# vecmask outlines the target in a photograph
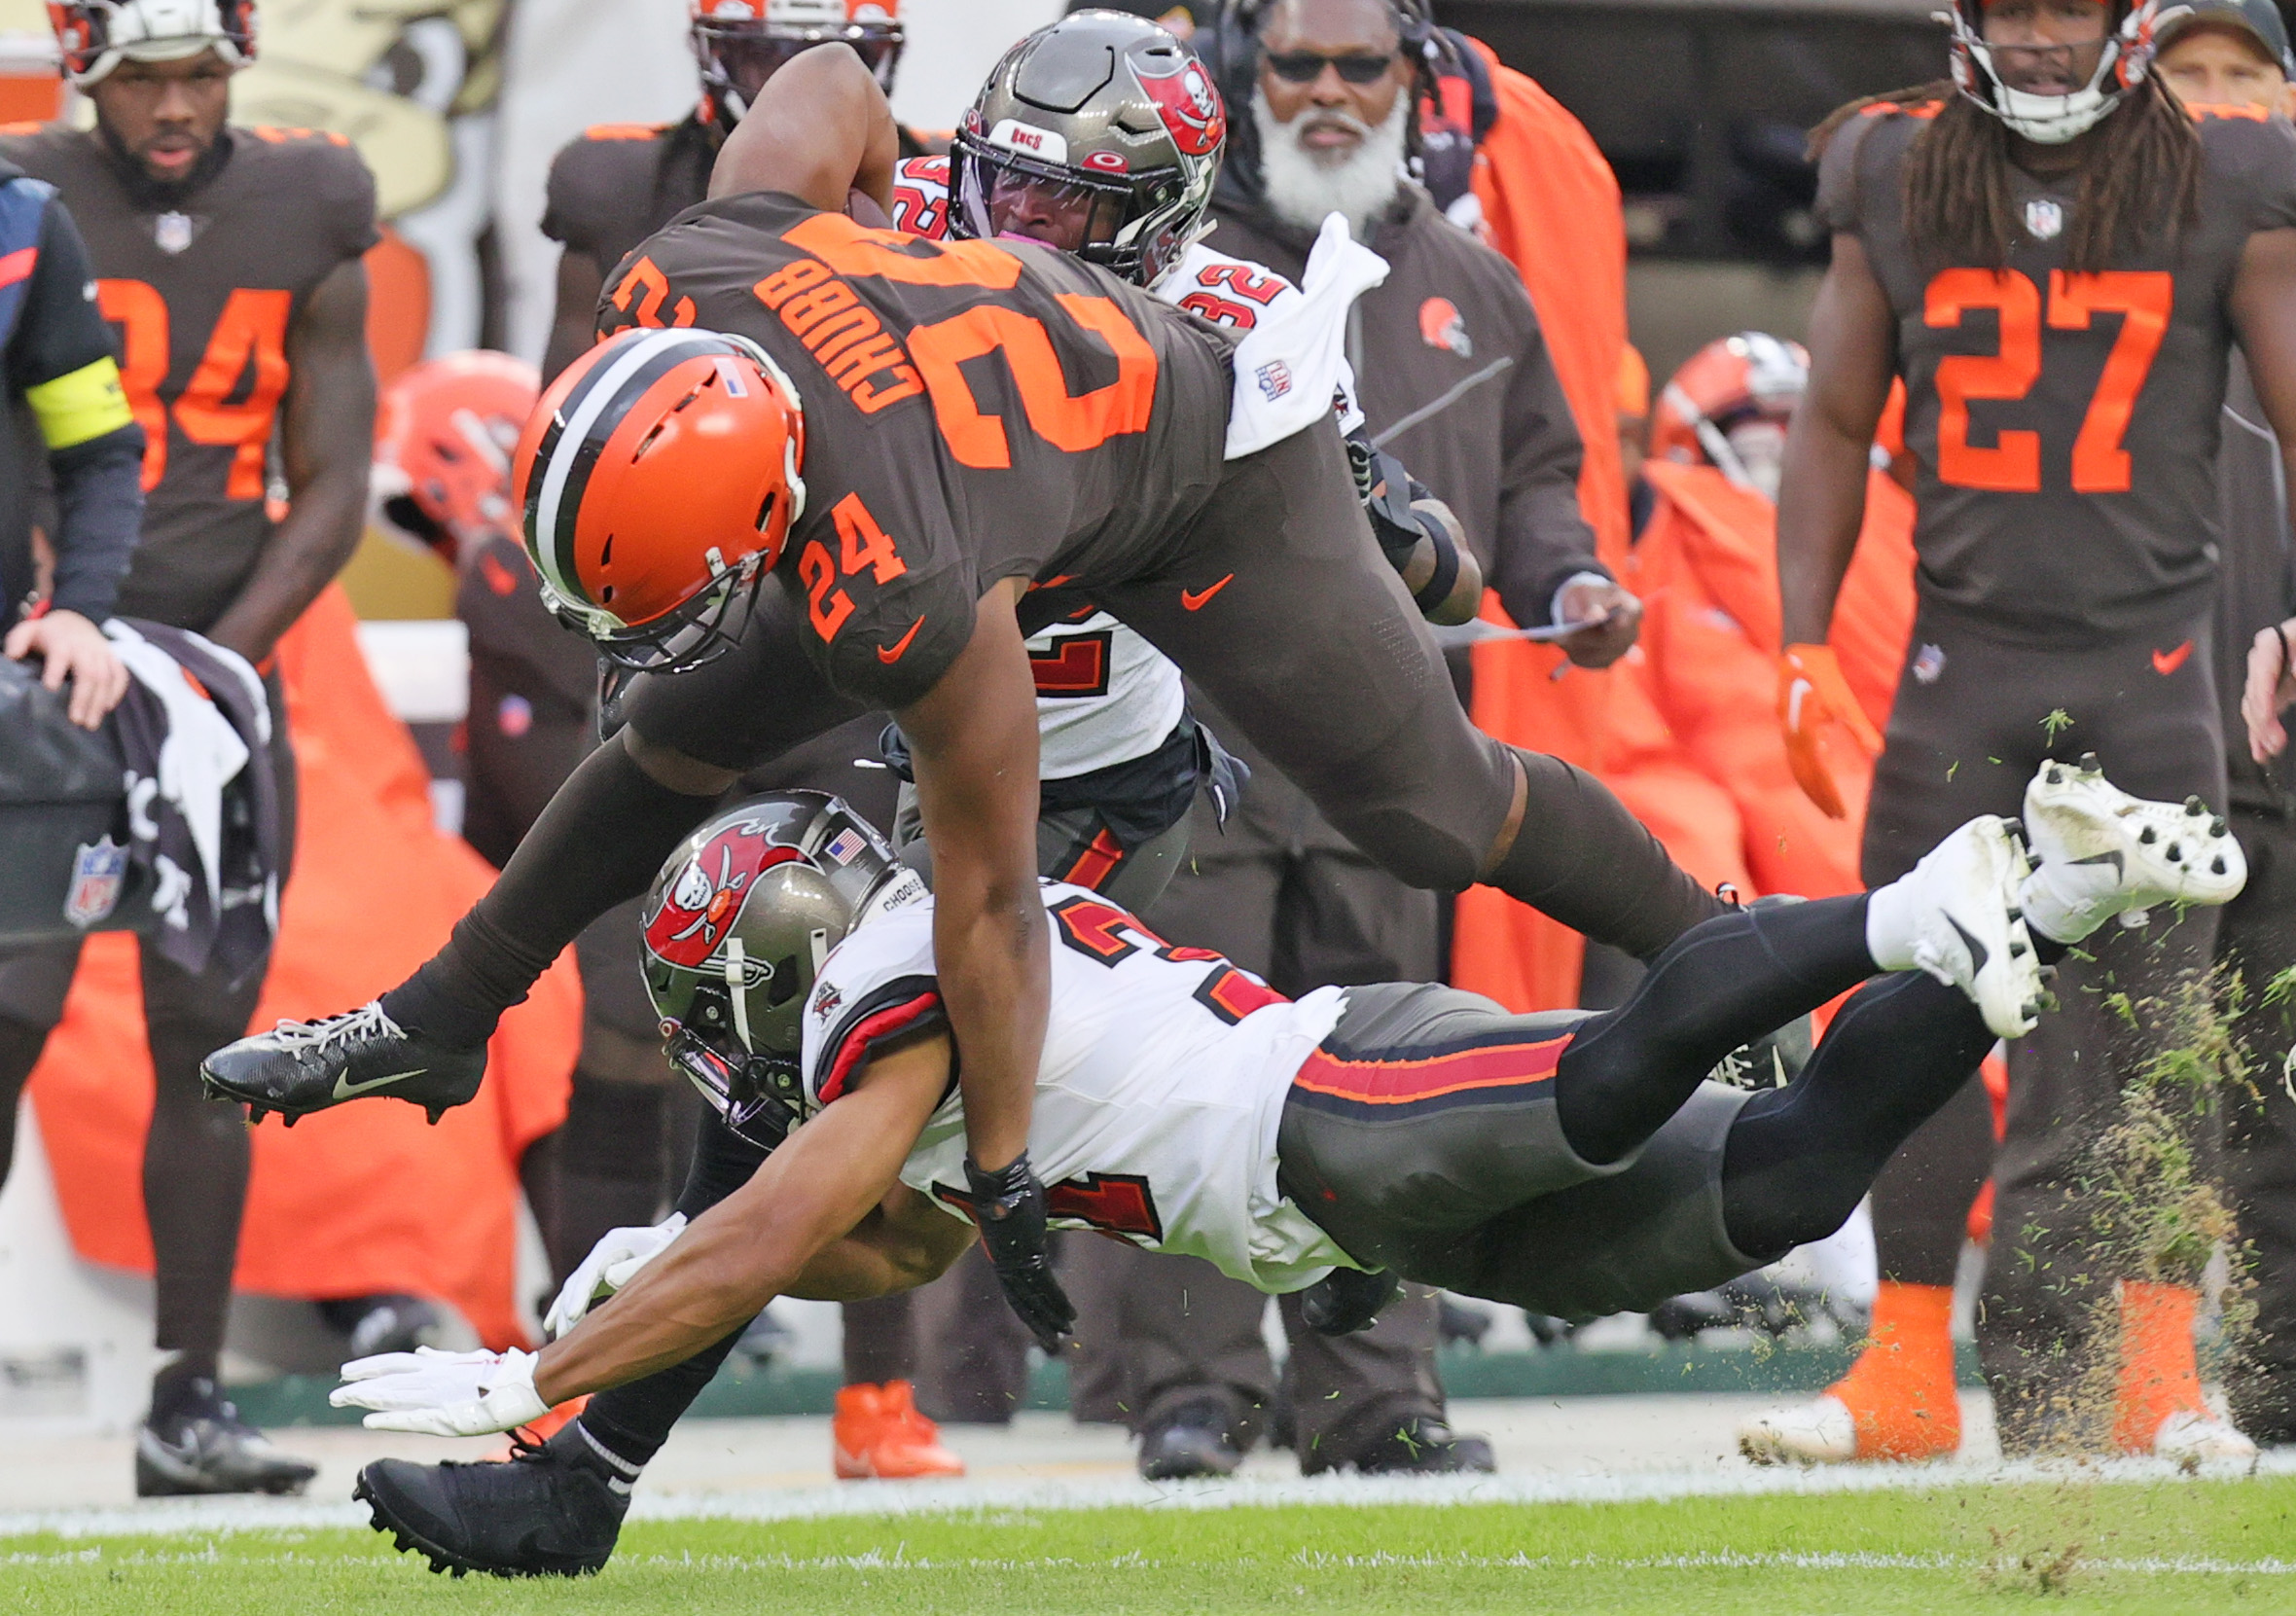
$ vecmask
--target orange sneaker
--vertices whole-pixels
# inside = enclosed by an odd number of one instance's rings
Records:
[[[2213,1414],[2205,1401],[2197,1370],[2193,1327],[2200,1298],[2194,1290],[2165,1283],[2124,1280],[2118,1297],[2121,1334],[2114,1442],[2121,1451],[2188,1462],[2253,1459],[2256,1450],[2248,1438]]]
[[[963,1476],[965,1467],[960,1457],[940,1443],[937,1425],[916,1410],[910,1382],[896,1381],[881,1385],[858,1384],[840,1388],[833,1425],[833,1467],[838,1479],[920,1479]]]
[[[1768,1412],[1747,1421],[1740,1430],[1740,1453],[1757,1463],[1815,1463],[1865,1460],[1917,1461],[1950,1456],[1958,1450],[1961,1431],[1951,1334],[1952,1287],[1883,1282],[1876,1298],[1870,1343],[1847,1376],[1811,1403]]]

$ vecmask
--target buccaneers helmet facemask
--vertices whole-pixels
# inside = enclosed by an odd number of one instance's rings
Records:
[[[2014,89],[2003,79],[1996,56],[2012,52],[2072,52],[2081,47],[2010,47],[1989,44],[1982,35],[1985,0],[1955,0],[1950,12],[1940,16],[1952,24],[1951,72],[1959,93],[1998,119],[2015,132],[2041,145],[2064,144],[2094,127],[2148,74],[2153,56],[2157,0],[2136,0],[2104,38],[2097,65],[2085,86],[2062,94],[2042,94]],[[2122,0],[2099,0],[2117,6]]]
[[[793,57],[822,43],[843,43],[851,48],[888,94],[906,37],[893,6],[880,7],[880,17],[851,15],[844,0],[751,0],[725,7],[699,0],[692,24],[692,42],[705,90],[716,108],[720,126],[730,129],[754,105],[768,81]]]
[[[1077,12],[1022,40],[997,64],[952,140],[951,233],[967,238],[1030,238],[1073,254],[1144,287],[1155,285],[1209,228],[1206,215],[1225,139],[1225,111],[1207,71],[1174,35],[1144,19],[1107,12]]]
[[[923,899],[924,885],[873,828],[838,799],[812,791],[756,797],[719,811],[696,831],[664,864],[650,892],[642,917],[643,976],[672,1067],[688,1079],[735,1132],[771,1150],[806,1110],[801,1069],[804,1011],[828,955],[853,930],[879,915]]]

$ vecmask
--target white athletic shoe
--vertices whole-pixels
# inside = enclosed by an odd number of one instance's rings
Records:
[[[2193,796],[2179,806],[2135,798],[2109,782],[2090,753],[2077,765],[2046,763],[2027,786],[2023,803],[2034,872],[2020,899],[2032,928],[2062,943],[2076,944],[2116,915],[2136,916],[2131,924],[2142,924],[2142,912],[2161,904],[2220,905],[2240,894],[2246,877],[2244,855],[2223,820]]]
[[[1738,1434],[1741,1455],[1758,1464],[1809,1464],[1848,1462],[1857,1458],[1854,1420],[1843,1401],[1831,1395],[1822,1395],[1803,1404],[1768,1411],[1741,1423]]]
[[[2253,1460],[2258,1451],[2254,1443],[2230,1422],[2211,1416],[2182,1410],[2164,1418],[2152,1445],[2152,1455],[2181,1464]]]
[[[1990,1029],[1999,1038],[2016,1038],[2032,1030],[2046,999],[2038,965],[2019,906],[2019,894],[2030,873],[2022,845],[2007,821],[1989,815],[1971,820],[1941,842],[1907,876],[1870,893],[1866,926],[1868,949],[1877,966],[1885,971],[1918,969],[1965,992],[1975,1002]]]

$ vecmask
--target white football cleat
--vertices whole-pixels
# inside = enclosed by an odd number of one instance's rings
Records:
[[[1807,1403],[1765,1412],[1742,1422],[1739,1431],[1739,1451],[1751,1462],[1767,1465],[1788,1463],[1810,1464],[1849,1462],[1857,1457],[1854,1420],[1846,1405],[1837,1397],[1823,1394]]]
[[[1965,992],[1978,1007],[1988,1026],[1998,1038],[2017,1038],[2032,1030],[2046,999],[2038,962],[2018,903],[2031,870],[2010,823],[1988,814],[1971,820],[1946,838],[1902,879],[1870,892],[1866,925],[1867,945],[1875,963],[1883,971],[1919,970]]]
[[[2024,815],[2035,872],[2020,896],[2031,926],[2046,936],[2068,945],[2080,941],[2115,916],[2135,916],[2159,904],[2220,905],[2240,894],[2247,876],[2243,852],[2222,817],[2211,813],[2197,796],[2179,806],[2135,798],[2106,780],[2092,753],[2075,765],[2045,763],[2025,791]]]
[[[2154,1456],[2184,1465],[2226,1461],[2246,1462],[2256,1458],[2258,1451],[2254,1443],[2228,1421],[2207,1414],[2180,1411],[2166,1417],[2155,1436],[2151,1451]]]

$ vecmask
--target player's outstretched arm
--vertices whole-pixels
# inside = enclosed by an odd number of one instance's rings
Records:
[[[271,533],[244,588],[207,635],[257,664],[347,561],[363,533],[374,442],[377,384],[366,338],[368,287],[363,262],[354,258],[341,265],[315,288],[286,338],[291,372],[282,416],[281,447],[290,501],[290,512]]]
[[[899,134],[887,101],[874,75],[849,47],[832,42],[802,53],[773,74],[771,95],[744,116],[725,143],[713,168],[709,192],[712,198],[761,191],[786,192],[827,211],[843,211],[849,190],[865,192],[882,212],[890,210],[893,174],[899,156]]]
[[[1049,1006],[1049,931],[1037,882],[1038,729],[1033,676],[1015,611],[1023,581],[1009,578],[979,599],[973,637],[929,693],[895,715],[912,747],[921,817],[935,869],[934,947],[941,991],[962,1058],[960,1072],[968,1137],[968,1179],[983,1239],[1009,1303],[1050,1352],[1075,1314],[1052,1275],[1045,1241],[1043,1194],[1026,1161],[1028,1128]]]
[[[1818,292],[1810,328],[1811,364],[1807,393],[1788,429],[1776,521],[1784,645],[1824,643],[1841,585],[1854,552],[1864,517],[1866,479],[1874,434],[1886,401],[1894,365],[1894,324],[1886,299],[1856,235],[1835,234],[1831,267]]]
[[[743,1187],[697,1219],[622,1291],[539,1355],[534,1388],[548,1404],[620,1384],[685,1358],[754,1317],[774,1296],[789,1293],[824,1250],[841,1243],[896,1187],[898,1170],[944,1095],[951,1058],[948,1039],[936,1036],[876,1055],[850,1090],[791,1134]]]
[[[865,1300],[921,1286],[944,1275],[977,1239],[976,1227],[938,1208],[927,1196],[897,1183],[882,1201],[847,1236],[824,1248],[783,1294],[799,1299],[843,1302]]]
[[[2296,487],[2296,229],[2257,232],[2248,238],[2231,292],[2231,312],[2260,403],[2278,442],[2291,487]],[[2242,709],[2252,756],[2262,763],[2281,753],[2288,741],[2278,714],[2296,692],[2289,651],[2290,637],[2277,628],[2260,632],[2250,650]]]

